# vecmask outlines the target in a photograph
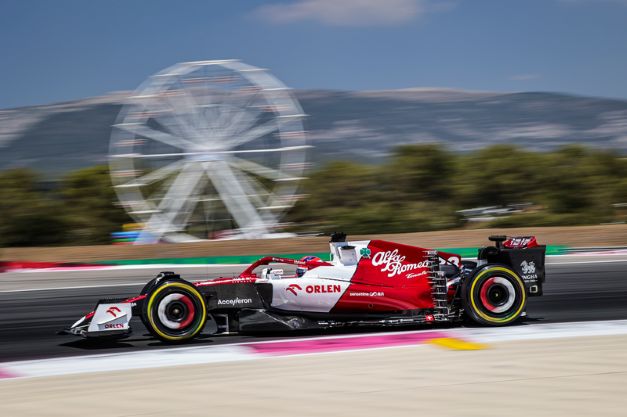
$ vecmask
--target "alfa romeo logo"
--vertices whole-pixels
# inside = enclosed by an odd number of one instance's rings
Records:
[[[371,251],[369,248],[365,247],[361,249],[360,252],[361,257],[366,258],[370,258],[371,252]]]

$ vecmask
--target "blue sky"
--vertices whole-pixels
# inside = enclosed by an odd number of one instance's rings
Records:
[[[627,0],[325,0],[211,1],[113,0],[101,1],[67,0],[44,1],[0,0],[0,108],[47,103],[99,95],[107,92],[134,89],[148,76],[173,63],[189,60],[237,58],[254,65],[268,68],[288,85],[295,88],[353,89],[361,90],[433,86],[481,90],[512,91],[556,91],[587,95],[627,98]]]

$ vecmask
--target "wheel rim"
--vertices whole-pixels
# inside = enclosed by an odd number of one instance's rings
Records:
[[[482,284],[480,291],[480,296],[482,304],[486,309],[493,313],[498,314],[508,311],[513,305],[516,299],[516,290],[509,280],[503,277],[491,277]]]
[[[196,310],[192,301],[187,295],[176,293],[165,296],[159,303],[157,309],[157,314],[161,323],[167,328],[173,330],[179,330],[188,327],[192,322],[196,313]]]

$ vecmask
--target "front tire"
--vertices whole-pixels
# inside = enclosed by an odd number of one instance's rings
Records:
[[[164,282],[150,289],[146,295],[143,310],[143,318],[147,328],[151,334],[163,341],[170,343],[178,343],[187,341],[198,335],[203,328],[207,317],[206,303],[203,297],[192,284],[182,280]]]
[[[502,326],[510,324],[519,318],[525,309],[526,303],[526,292],[524,282],[512,269],[501,265],[489,265],[475,272],[473,276],[466,280],[462,287],[462,294],[465,312],[474,321],[482,325],[497,326]]]

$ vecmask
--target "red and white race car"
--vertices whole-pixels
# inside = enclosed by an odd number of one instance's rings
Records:
[[[213,333],[234,332],[254,332],[330,328],[346,326],[401,326],[437,323],[459,323],[465,317],[484,325],[502,326],[512,323],[525,313],[527,297],[541,295],[544,279],[545,246],[539,245],[534,237],[507,238],[503,236],[490,236],[495,245],[480,249],[476,261],[462,260],[459,255],[381,240],[347,241],[342,233],[331,236],[329,261],[309,256],[299,260],[265,256],[249,266],[237,278],[222,278],[192,283],[171,272],[163,272],[146,284],[139,295],[127,299],[101,300],[93,311],[62,332],[87,337],[124,337],[131,333],[130,322],[131,316],[139,316],[152,335],[166,342],[180,342],[192,339],[202,331]]]

